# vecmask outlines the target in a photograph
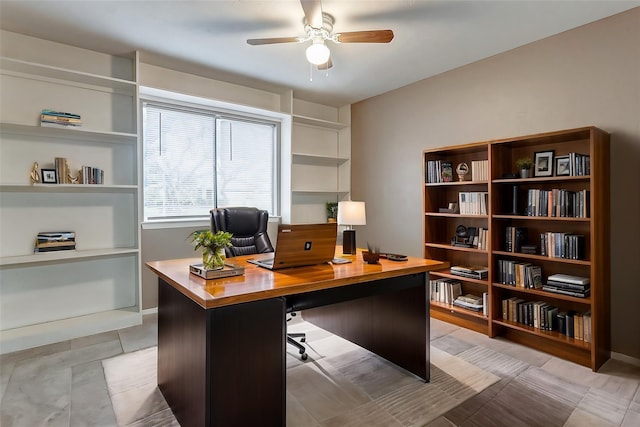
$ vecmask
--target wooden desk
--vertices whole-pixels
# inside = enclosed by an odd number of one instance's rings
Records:
[[[159,276],[158,329],[158,385],[181,426],[286,426],[286,308],[305,309],[302,317],[377,354],[429,381],[429,330],[428,271],[446,267],[442,262],[413,258],[403,262],[381,260],[380,265],[366,265],[358,252],[351,264],[323,265],[286,269],[272,272],[245,262],[250,256],[233,258],[234,262],[245,265],[245,275],[214,280],[205,280],[189,273],[188,264],[201,261],[197,258],[151,262],[146,265]]]

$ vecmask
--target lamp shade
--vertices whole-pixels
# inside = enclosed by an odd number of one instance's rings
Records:
[[[325,63],[329,60],[330,52],[328,48],[322,40],[319,41],[314,41],[312,45],[307,48],[306,53],[307,60],[311,63],[315,65],[320,65]]]
[[[366,225],[365,202],[351,201],[343,201],[338,203],[338,211],[337,220],[338,224],[351,226],[358,225]]]

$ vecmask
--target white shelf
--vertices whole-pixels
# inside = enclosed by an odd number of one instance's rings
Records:
[[[91,258],[108,257],[140,253],[137,248],[110,248],[108,249],[80,250],[70,250],[36,253],[27,255],[4,257],[0,258],[0,266],[8,266],[34,264],[38,264],[48,262],[66,262]]]
[[[116,91],[128,93],[135,93],[136,86],[136,82],[132,81],[78,71],[36,63],[5,57],[0,58],[0,65],[3,71],[8,71],[30,75],[38,79],[47,78],[62,80],[70,82],[102,87],[112,89]]]
[[[292,153],[293,161],[297,163],[304,164],[326,165],[333,166],[342,164],[350,160],[349,158],[329,156],[314,155],[310,154],[300,153]]]
[[[97,313],[17,328],[0,331],[0,353],[4,354],[29,348],[81,337],[142,324],[142,315],[137,306]]]
[[[83,128],[52,127],[48,126],[45,127],[25,124],[0,122],[0,132],[5,133],[52,138],[61,138],[82,141],[91,140],[112,143],[118,143],[137,144],[137,134],[133,133],[97,131]]]
[[[350,125],[342,123],[329,121],[306,116],[303,116],[294,114],[292,115],[294,123],[297,123],[310,125],[317,126],[325,128],[335,129],[337,130],[346,128]]]
[[[5,192],[23,192],[46,193],[111,193],[134,192],[136,191],[138,187],[134,185],[114,185],[92,184],[41,184],[0,184],[0,191]]]

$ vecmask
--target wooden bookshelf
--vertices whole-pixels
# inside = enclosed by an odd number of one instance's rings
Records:
[[[610,303],[609,135],[595,126],[428,150],[423,151],[424,174],[423,217],[424,257],[448,261],[452,265],[479,265],[488,267],[489,273],[486,281],[453,276],[449,270],[431,273],[431,279],[456,278],[460,280],[463,294],[488,295],[487,316],[435,301],[431,305],[431,316],[467,328],[485,333],[491,337],[502,336],[519,343],[589,367],[595,371],[610,357]],[[545,330],[520,322],[503,319],[502,301],[513,296],[528,302],[542,301],[564,312],[591,313],[591,341],[570,337],[556,330]],[[499,259],[541,266],[543,285],[551,274],[565,274],[590,278],[590,294],[584,298],[503,283],[498,274]],[[529,216],[528,193],[532,190],[564,189],[571,192],[588,191],[588,217],[560,216]],[[579,259],[553,257],[541,254],[541,233],[576,233],[584,237],[584,255]],[[458,192],[488,192],[488,205],[486,215],[462,215],[454,213],[440,213],[439,209],[457,200]],[[536,176],[535,167],[531,178],[522,179],[511,176],[515,172],[515,160],[525,157],[535,158],[535,153],[553,151],[552,171],[546,176]],[[484,249],[456,247],[451,242],[459,225],[488,228],[488,246]],[[557,176],[555,157],[578,153],[588,156],[590,171],[580,175]],[[505,231],[508,226],[527,228],[527,243],[537,246],[535,254],[508,251],[504,244],[507,238]],[[457,165],[463,162],[469,165],[475,160],[488,160],[489,176],[487,181],[459,181],[455,171]],[[429,182],[427,162],[447,162],[453,164],[454,182]],[[514,192],[517,196],[516,212],[512,199]],[[466,178],[471,179],[471,169]]]

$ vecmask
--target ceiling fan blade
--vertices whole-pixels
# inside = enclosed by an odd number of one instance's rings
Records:
[[[288,43],[297,43],[302,41],[299,37],[279,37],[277,38],[268,38],[252,39],[248,39],[247,42],[250,45],[263,45],[267,44]]]
[[[319,29],[323,27],[323,18],[321,2],[320,0],[300,0],[302,7],[304,11],[307,24],[313,28]]]
[[[333,65],[330,57],[329,59],[326,63],[318,65],[317,68],[317,69],[321,71],[330,69]]]
[[[392,30],[373,30],[369,31],[360,31],[339,33],[335,35],[335,40],[340,43],[389,43],[393,39],[394,35]]]

